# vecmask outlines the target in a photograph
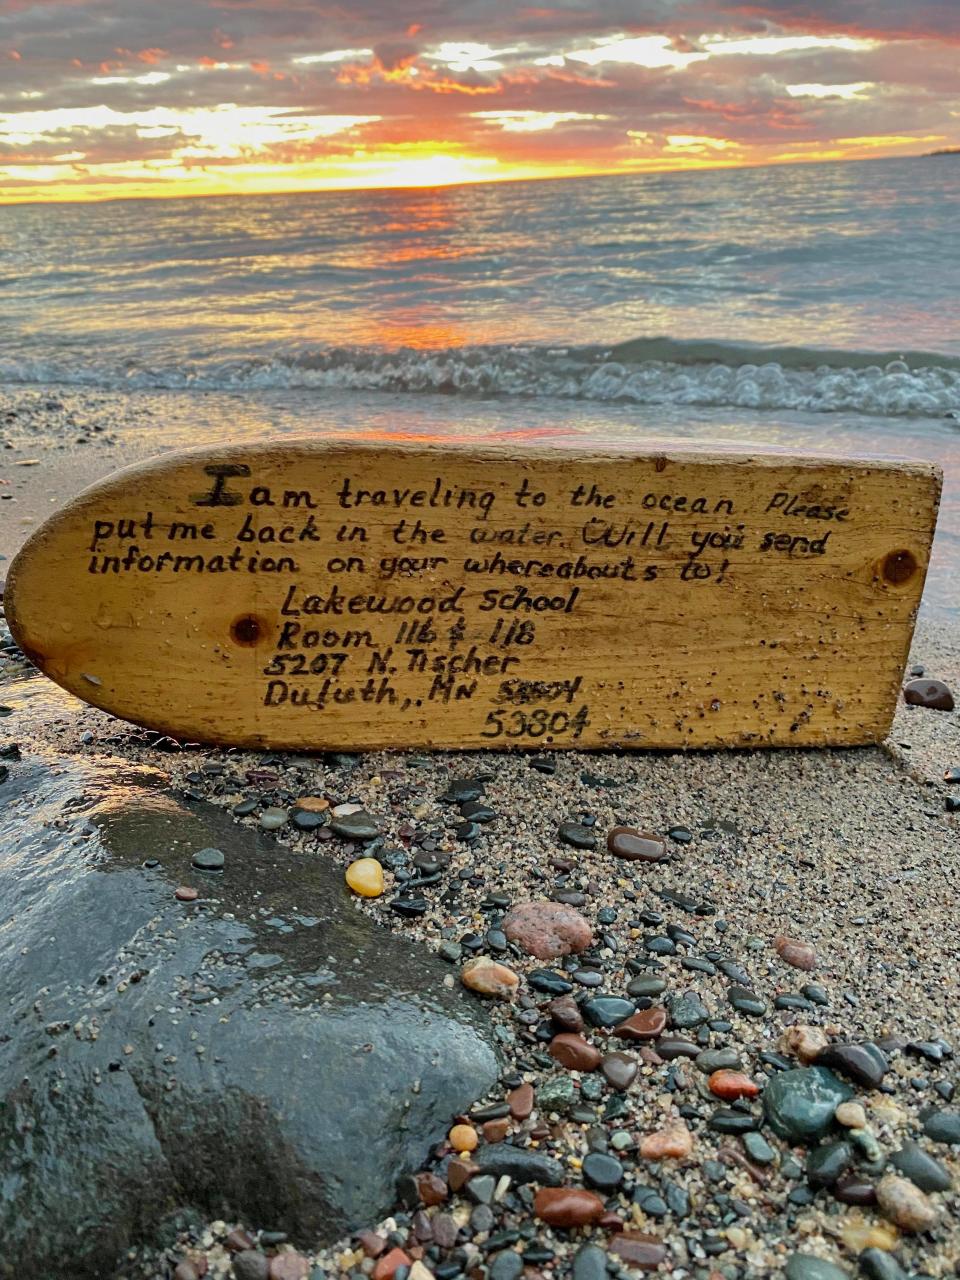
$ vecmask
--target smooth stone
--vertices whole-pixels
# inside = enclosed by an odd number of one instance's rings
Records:
[[[628,1265],[644,1270],[656,1270],[668,1257],[667,1247],[655,1236],[631,1231],[624,1231],[613,1236],[609,1244],[609,1251]]]
[[[726,1101],[732,1101],[742,1098],[754,1098],[760,1093],[760,1086],[744,1072],[722,1068],[711,1073],[708,1082],[709,1091],[716,1096]]]
[[[901,1174],[922,1190],[928,1192],[941,1192],[949,1190],[952,1184],[951,1176],[945,1167],[937,1160],[924,1151],[916,1142],[904,1140],[901,1148],[889,1155],[889,1163]]]
[[[266,1255],[258,1250],[250,1249],[235,1254],[232,1261],[235,1280],[268,1280],[269,1274],[269,1260]]]
[[[289,810],[277,807],[268,807],[262,811],[258,819],[260,827],[264,830],[269,831],[277,830],[287,822],[289,818]]]
[[[644,975],[639,975],[631,980],[627,987],[627,995],[633,997],[654,997],[664,992],[668,985],[666,979]]]
[[[814,1004],[823,1007],[829,1006],[829,995],[824,988],[818,984],[809,983],[803,986],[801,989],[802,994]]]
[[[667,1011],[658,1005],[635,1013],[614,1028],[613,1034],[618,1038],[630,1041],[643,1042],[657,1039],[665,1029],[667,1021]]]
[[[463,967],[460,975],[462,984],[478,994],[488,997],[509,1000],[513,1000],[519,985],[519,977],[512,969],[485,956],[481,956],[467,962]]]
[[[330,827],[336,835],[345,840],[351,841],[368,842],[375,839],[382,834],[382,828],[379,821],[364,810],[340,816],[331,816]]]
[[[608,833],[607,842],[608,851],[613,855],[626,861],[660,862],[669,857],[665,841],[658,836],[640,831],[634,828],[620,826],[614,828]]]
[[[654,1187],[641,1185],[635,1187],[632,1196],[633,1201],[646,1215],[657,1218],[663,1218],[668,1213],[668,1206],[665,1200]]]
[[[194,867],[201,870],[216,871],[223,870],[225,863],[225,856],[221,850],[214,848],[204,848],[194,854],[191,861]]]
[[[764,1111],[771,1127],[778,1136],[793,1142],[811,1143],[820,1139],[832,1126],[836,1105],[853,1097],[853,1090],[830,1071],[821,1065],[780,1072],[771,1077],[764,1091],[763,1100]]]
[[[547,1187],[558,1187],[563,1183],[564,1171],[562,1165],[550,1156],[527,1148],[516,1147],[508,1143],[482,1145],[473,1157],[481,1172],[490,1172],[498,1177],[508,1176],[515,1185],[525,1185],[529,1183],[537,1183]]]
[[[567,1031],[579,1031],[583,1029],[584,1021],[579,1008],[572,996],[564,995],[554,999],[547,1005],[546,1010],[553,1022]]]
[[[577,1034],[569,1033],[561,1033],[553,1038],[549,1047],[550,1056],[570,1070],[585,1072],[592,1072],[600,1066],[602,1056],[598,1049]]]
[[[460,806],[460,813],[463,818],[474,823],[483,824],[489,823],[499,816],[495,810],[483,801],[476,800],[464,802]]]
[[[657,1043],[655,1047],[658,1055],[666,1061],[671,1061],[677,1058],[695,1059],[701,1050],[700,1046],[690,1041],[677,1037],[663,1037]]]
[[[785,1271],[786,1280],[849,1280],[849,1274],[839,1267],[812,1254],[794,1253],[787,1261]]]
[[[428,907],[427,900],[421,895],[403,895],[393,899],[389,905],[391,910],[396,914],[404,918],[419,918],[426,914]]]
[[[534,1088],[529,1082],[524,1082],[511,1090],[507,1097],[510,1114],[514,1119],[523,1120],[530,1116],[534,1108],[536,1097]]]
[[[605,1055],[600,1065],[602,1074],[612,1088],[618,1091],[626,1091],[637,1077],[639,1066],[636,1060],[623,1053],[614,1052]]]
[[[608,1191],[613,1189],[620,1184],[624,1176],[624,1170],[619,1160],[612,1156],[599,1152],[591,1152],[584,1158],[582,1166],[582,1174],[587,1185],[593,1189]]]
[[[773,1163],[776,1158],[776,1151],[758,1131],[750,1131],[742,1135],[743,1146],[748,1156],[754,1163],[762,1166]]]
[[[295,809],[290,820],[299,831],[314,831],[321,827],[326,825],[326,819],[323,813],[300,809]]]
[[[490,1280],[518,1280],[524,1269],[524,1260],[516,1250],[507,1248],[496,1254],[489,1266],[489,1272]]]
[[[594,829],[577,822],[565,822],[560,825],[558,833],[560,841],[580,850],[590,851],[597,848],[597,837]]]
[[[934,1225],[938,1217],[937,1209],[927,1198],[925,1193],[907,1179],[893,1174],[886,1174],[877,1185],[877,1201],[882,1213],[902,1230],[913,1233],[927,1231]]]
[[[730,1003],[738,1012],[753,1016],[763,1016],[768,1010],[767,1002],[750,989],[739,985],[735,985],[728,988],[727,996]]]
[[[672,826],[667,833],[668,837],[678,844],[688,844],[692,842],[693,838],[693,834],[688,827],[681,826]]]
[[[484,792],[484,784],[476,779],[453,779],[448,783],[446,791],[439,798],[441,803],[460,804],[476,801],[480,799]]]
[[[875,1185],[855,1173],[850,1173],[842,1176],[832,1188],[833,1195],[840,1203],[861,1207],[869,1207],[875,1205],[877,1200]]]
[[[572,1270],[573,1280],[608,1280],[606,1267],[607,1261],[607,1254],[605,1250],[594,1244],[587,1244],[581,1246],[574,1257]]]
[[[925,1113],[922,1118],[924,1134],[933,1141],[946,1144],[960,1144],[960,1111],[943,1108]]]
[[[596,1223],[605,1212],[604,1201],[595,1193],[579,1187],[542,1187],[535,1195],[533,1207],[535,1216],[549,1225],[564,1228],[580,1227]]]
[[[570,993],[573,989],[573,983],[562,975],[554,971],[545,969],[537,969],[530,972],[527,976],[527,982],[533,989],[551,995],[564,995]]]
[[[710,1016],[709,1011],[694,993],[685,993],[668,999],[667,1006],[671,1027],[680,1030],[696,1027],[707,1021]]]
[[[885,1250],[878,1248],[869,1248],[860,1253],[858,1260],[861,1273],[869,1280],[907,1280],[907,1276],[894,1256]]]
[[[558,1075],[540,1080],[537,1090],[538,1109],[543,1114],[555,1112],[561,1115],[568,1114],[577,1103],[578,1095],[571,1075]]]
[[[375,858],[364,858],[353,861],[346,869],[345,874],[346,883],[353,892],[362,897],[373,898],[381,896],[384,891],[384,877],[382,865]]]
[[[152,767],[127,764],[121,773],[78,756],[31,756],[12,766],[0,812],[4,929],[0,938],[0,1098],[17,1101],[0,1110],[0,1252],[22,1278],[112,1276],[121,1253],[157,1245],[170,1207],[203,1224],[229,1205],[230,1220],[266,1225],[314,1247],[335,1242],[394,1211],[396,1179],[416,1172],[445,1134],[450,1120],[494,1089],[501,1069],[494,1023],[483,1006],[444,986],[448,968],[421,942],[397,936],[357,910],[343,891],[343,868],[278,844],[254,823],[240,825],[228,810],[198,799],[183,804]],[[186,929],[169,853],[172,832],[183,850],[223,850],[230,873],[217,879],[217,909],[192,911]],[[85,795],[85,839],[35,820],[38,812],[60,812],[65,796]],[[38,1053],[44,1023],[64,1020],[78,1033],[58,1037],[53,1059]],[[145,877],[140,862],[158,851],[163,865]],[[118,978],[135,971],[143,976],[116,992]]]
[[[540,900],[516,905],[504,918],[501,927],[507,938],[527,954],[542,960],[552,959],[573,953],[578,954],[587,949],[593,942],[593,935],[589,924],[579,911],[562,903]]]
[[[802,970],[809,971],[816,967],[817,961],[815,949],[812,945],[780,934],[775,940],[774,946],[778,955],[786,964]]]
[[[587,1022],[594,1027],[605,1028],[614,1027],[628,1019],[637,1009],[633,1001],[619,997],[603,995],[589,998],[580,1005],[580,1011]]]
[[[853,1150],[847,1142],[838,1141],[815,1147],[809,1151],[806,1162],[807,1181],[812,1186],[820,1188],[832,1186],[849,1167],[853,1159]]]
[[[753,988],[753,981],[743,967],[734,961],[722,958],[716,962],[718,969],[736,986],[743,987],[752,992]]]
[[[830,1044],[818,1054],[815,1060],[817,1065],[824,1066],[866,1088],[875,1089],[881,1084],[889,1068],[889,1064],[885,1056],[877,1046],[869,1042],[853,1044]]]
[[[737,1050],[731,1047],[705,1050],[697,1055],[695,1062],[696,1067],[705,1074],[710,1075],[719,1070],[739,1070],[742,1065],[742,1060]]]
[[[903,688],[904,699],[907,704],[936,710],[949,711],[954,710],[954,698],[948,685],[940,680],[922,678],[909,681]]]
[[[235,816],[244,817],[253,814],[259,808],[260,800],[255,796],[245,798],[232,807],[231,811]]]
[[[726,1134],[743,1134],[758,1129],[761,1122],[759,1117],[750,1113],[730,1108],[718,1108],[711,1116],[708,1122],[708,1128],[716,1132]]]

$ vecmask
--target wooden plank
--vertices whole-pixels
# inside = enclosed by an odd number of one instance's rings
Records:
[[[940,489],[939,469],[923,463],[835,460],[626,444],[528,448],[316,439],[202,448],[127,469],[86,491],[32,536],[11,567],[6,598],[13,635],[41,670],[71,692],[125,719],[186,739],[261,747],[695,747],[874,743],[891,722],[928,560]]]

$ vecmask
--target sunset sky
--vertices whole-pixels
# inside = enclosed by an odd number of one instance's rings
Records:
[[[341,5],[291,0],[0,0],[0,202],[406,185],[911,154],[960,143],[960,0],[569,0],[517,7],[496,0],[347,0]]]

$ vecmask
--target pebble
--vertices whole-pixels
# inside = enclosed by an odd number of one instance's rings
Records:
[[[943,1108],[927,1112],[922,1115],[923,1130],[926,1136],[935,1142],[949,1144],[960,1144],[960,1111]]]
[[[351,813],[339,814],[339,808],[332,811],[330,826],[334,833],[342,839],[350,841],[368,842],[375,839],[382,834],[382,828],[378,820],[363,809]]]
[[[692,842],[693,838],[693,834],[688,827],[678,825],[670,828],[667,833],[669,838],[680,844],[688,844]]]
[[[772,1076],[763,1093],[764,1110],[770,1126],[779,1137],[794,1142],[812,1143],[822,1137],[830,1128],[837,1104],[851,1099],[852,1089],[822,1065],[784,1071]]]
[[[607,1280],[607,1254],[605,1250],[594,1244],[589,1243],[581,1246],[574,1257],[572,1270],[573,1280]]]
[[[751,989],[738,985],[729,987],[727,994],[729,1002],[738,1012],[753,1016],[763,1016],[767,1011],[767,1002],[758,996]]]
[[[907,1179],[893,1174],[886,1174],[877,1185],[877,1202],[884,1215],[902,1230],[910,1233],[926,1231],[934,1225],[938,1216],[937,1210],[929,1201],[924,1192]]]
[[[640,1144],[639,1153],[642,1158],[648,1160],[683,1159],[691,1154],[693,1147],[693,1137],[687,1125],[681,1120],[664,1128],[644,1136]]]
[[[903,688],[904,699],[907,704],[949,712],[954,710],[954,698],[948,685],[940,680],[922,678],[909,681]]]
[[[277,807],[270,807],[263,810],[258,819],[260,827],[264,830],[271,831],[277,830],[286,824],[289,818],[289,810]]]
[[[866,1114],[862,1105],[853,1101],[839,1103],[835,1111],[835,1118],[840,1125],[852,1129],[862,1129],[866,1127]]]
[[[809,971],[815,968],[817,961],[815,949],[811,945],[784,935],[779,935],[775,940],[774,944],[776,952],[785,963],[802,970]]]
[[[655,1236],[625,1230],[611,1239],[608,1250],[620,1258],[629,1265],[644,1270],[655,1270],[667,1259],[667,1247]]]
[[[739,1070],[742,1065],[740,1056],[737,1050],[731,1047],[705,1050],[697,1055],[695,1065],[700,1071],[709,1076],[722,1070]]]
[[[751,1160],[756,1164],[765,1165],[773,1163],[776,1157],[776,1151],[758,1131],[749,1131],[742,1135],[743,1146]]]
[[[815,1147],[808,1154],[806,1164],[806,1174],[809,1185],[816,1187],[828,1187],[834,1185],[848,1168],[853,1160],[853,1150],[847,1142],[837,1141]]]
[[[481,995],[508,1000],[512,1000],[516,994],[519,986],[519,977],[513,970],[485,956],[481,956],[467,962],[463,967],[460,975],[462,984]]]
[[[401,1267],[406,1268],[410,1267],[412,1260],[401,1248],[395,1247],[383,1255],[376,1261],[372,1273],[373,1280],[390,1280]]]
[[[384,877],[382,865],[374,858],[361,858],[350,863],[345,872],[345,879],[348,886],[352,891],[362,897],[373,898],[381,896],[384,891]]]
[[[664,1031],[667,1021],[667,1011],[658,1005],[635,1013],[614,1028],[613,1034],[619,1038],[630,1041],[646,1041],[655,1040]]]
[[[872,1043],[866,1042],[859,1044],[830,1044],[817,1055],[816,1061],[818,1065],[824,1066],[866,1088],[875,1089],[880,1085],[889,1068],[888,1061],[880,1049]]]
[[[860,1255],[858,1260],[861,1272],[869,1280],[907,1280],[906,1274],[892,1254],[881,1248],[872,1247],[864,1250]]]
[[[592,828],[577,822],[565,822],[560,825],[558,833],[560,841],[578,849],[588,851],[596,849],[597,845],[597,840],[595,832]]]
[[[555,1159],[537,1150],[519,1147],[506,1143],[482,1147],[476,1157],[479,1168],[500,1178],[507,1177],[517,1186],[535,1183],[550,1187],[560,1187],[564,1177],[563,1166]]]
[[[876,1189],[873,1184],[854,1173],[843,1175],[836,1183],[833,1188],[833,1195],[841,1203],[863,1207],[868,1207],[876,1204]]]
[[[952,1184],[951,1176],[945,1167],[937,1160],[924,1151],[915,1141],[904,1140],[901,1148],[890,1155],[889,1162],[896,1170],[924,1192],[941,1192],[949,1190]]]
[[[461,1154],[472,1152],[476,1149],[479,1143],[479,1135],[472,1125],[458,1124],[449,1129],[448,1140],[455,1151]]]
[[[440,803],[460,804],[479,800],[485,791],[483,783],[475,779],[453,779],[449,783],[444,794],[440,796]]]
[[[290,1251],[277,1254],[270,1259],[268,1273],[269,1280],[306,1280],[311,1268],[308,1259],[300,1253]],[[390,1271],[381,1273],[381,1277],[377,1277],[376,1280],[394,1274]]]
[[[577,1034],[563,1033],[554,1037],[549,1046],[549,1055],[568,1069],[584,1072],[591,1072],[600,1067],[602,1056],[598,1049]]]
[[[192,865],[199,870],[217,871],[222,870],[225,864],[225,856],[221,850],[214,848],[204,848],[195,853],[192,858]]]
[[[616,1027],[635,1013],[636,1006],[633,1001],[613,996],[595,996],[583,1002],[580,1007],[582,1015],[592,1027]]]
[[[268,1280],[269,1274],[269,1261],[265,1255],[258,1250],[250,1249],[236,1254],[233,1258],[233,1271],[235,1280]]]
[[[532,1085],[528,1083],[523,1083],[508,1093],[507,1098],[511,1116],[517,1120],[525,1120],[530,1116],[534,1108],[536,1098],[535,1091]]]
[[[189,886],[179,886],[175,891],[174,897],[181,902],[194,902],[199,896],[199,892],[196,888]]]
[[[567,1031],[579,1031],[583,1029],[584,1023],[579,1007],[570,995],[563,995],[551,1001],[547,1006],[546,1010],[555,1024]]]
[[[676,1029],[687,1029],[699,1026],[710,1017],[709,1011],[694,993],[685,993],[671,998],[667,1003],[671,1026]]]
[[[518,1280],[519,1276],[523,1273],[524,1263],[523,1259],[518,1252],[512,1249],[505,1249],[497,1254],[489,1265],[489,1272],[490,1280]]]
[[[573,989],[573,983],[560,974],[548,969],[537,969],[530,972],[527,976],[528,985],[535,990],[552,995],[562,995],[570,993]]]
[[[607,839],[607,849],[613,855],[626,861],[659,862],[663,861],[669,856],[665,841],[659,837],[630,827],[617,826],[610,830]]]
[[[619,1160],[612,1156],[599,1152],[591,1152],[583,1159],[582,1170],[584,1179],[588,1186],[600,1190],[611,1190],[620,1184],[624,1176],[624,1170]]]
[[[795,1253],[787,1261],[785,1271],[786,1280],[849,1280],[848,1273],[828,1261],[811,1254]]]
[[[605,1054],[600,1065],[602,1074],[612,1088],[621,1092],[626,1091],[635,1080],[639,1070],[639,1065],[636,1060],[625,1054],[617,1052]]]
[[[567,1228],[584,1226],[596,1223],[605,1211],[604,1201],[597,1195],[585,1189],[569,1187],[545,1187],[538,1190],[534,1198],[534,1213],[541,1220],[552,1226]]]
[[[576,909],[561,903],[542,900],[516,905],[503,919],[501,927],[506,937],[528,954],[542,960],[583,952],[593,943],[592,931],[586,919]]]
[[[819,1027],[796,1024],[786,1029],[781,1037],[779,1045],[782,1050],[805,1065],[813,1063],[819,1054],[829,1046],[829,1040],[825,1032]]]
[[[801,989],[804,996],[814,1004],[824,1007],[829,1006],[829,996],[823,987],[817,984],[805,984]]]
[[[711,1092],[716,1096],[725,1100],[733,1100],[743,1097],[756,1097],[760,1091],[759,1086],[745,1073],[724,1069],[713,1071],[709,1078],[708,1085]]]

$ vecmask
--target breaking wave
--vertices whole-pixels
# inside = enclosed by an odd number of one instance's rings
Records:
[[[107,389],[186,389],[240,392],[277,389],[382,391],[490,398],[500,396],[774,410],[864,414],[888,417],[960,418],[960,358],[925,352],[859,352],[643,337],[608,348],[523,345],[487,345],[429,350],[323,346],[267,351],[249,356],[199,355],[195,360],[94,362],[61,356],[54,360],[0,354],[0,382],[89,386]]]

